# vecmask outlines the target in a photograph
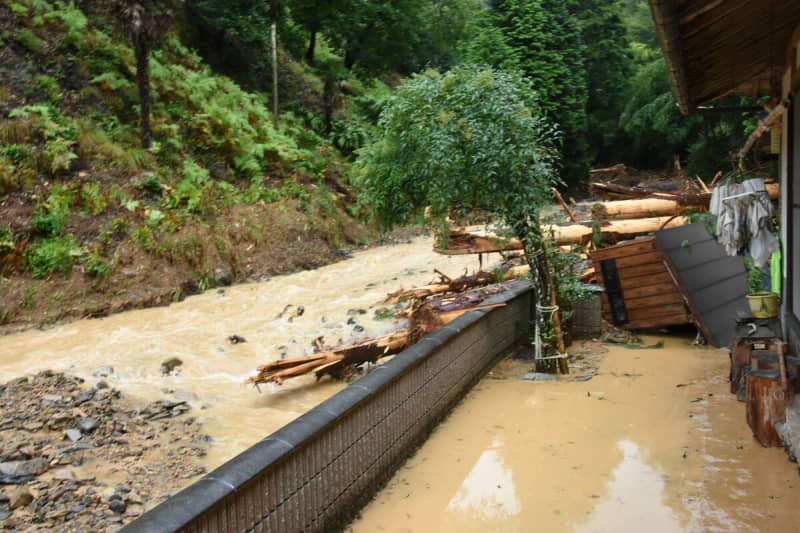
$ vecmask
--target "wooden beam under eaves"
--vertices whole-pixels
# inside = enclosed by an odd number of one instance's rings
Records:
[[[649,2],[657,33],[667,65],[672,85],[678,102],[679,108],[683,114],[688,114],[694,109],[694,103],[690,100],[686,75],[683,47],[683,43],[680,33],[677,9],[673,0],[651,0]]]

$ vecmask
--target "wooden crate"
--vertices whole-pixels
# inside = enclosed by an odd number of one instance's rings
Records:
[[[661,254],[655,247],[655,241],[652,237],[623,242],[615,246],[592,252],[591,258],[598,276],[598,281],[607,289],[603,296],[603,315],[606,320],[619,327],[630,329],[643,329],[691,323],[683,298],[665,265]]]

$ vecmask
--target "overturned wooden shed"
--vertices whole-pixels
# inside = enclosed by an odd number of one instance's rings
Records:
[[[605,319],[616,326],[628,329],[644,329],[691,323],[683,298],[665,264],[662,255],[655,247],[655,238],[651,236],[626,242],[593,252],[591,258],[600,281],[605,289],[603,296],[603,314]]]
[[[736,319],[749,315],[749,309],[746,301],[747,277],[742,258],[726,256],[722,246],[708,233],[703,224],[698,223],[656,232],[654,236],[630,241],[591,253],[591,257],[600,280],[604,287],[603,304],[604,318],[618,327],[637,330],[692,323],[697,326],[709,344],[719,347],[730,346]]]

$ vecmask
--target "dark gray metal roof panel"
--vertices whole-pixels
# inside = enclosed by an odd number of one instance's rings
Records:
[[[662,250],[682,247],[684,241],[688,240],[696,244],[705,241],[712,241],[716,240],[706,230],[702,236],[698,231],[701,228],[697,228],[703,224],[690,224],[660,231],[656,233],[656,243]]]
[[[726,257],[724,250],[715,240],[707,240],[694,242],[689,239],[683,239],[683,245],[676,247],[664,249],[669,253],[671,262],[678,270],[683,270],[699,266]]]
[[[655,233],[656,246],[662,253],[669,269],[674,276],[682,293],[688,302],[698,326],[709,343],[717,347],[730,347],[735,334],[736,319],[750,315],[747,299],[747,277],[743,259],[737,256],[728,257],[722,246],[713,239],[702,223],[697,223]]]
[[[682,282],[685,289],[691,291],[701,289],[706,286],[707,280],[722,268],[730,269],[736,276],[741,275],[746,275],[746,270],[743,263],[738,261],[729,265],[722,265],[722,263],[727,261],[731,258],[725,257],[686,269]]]

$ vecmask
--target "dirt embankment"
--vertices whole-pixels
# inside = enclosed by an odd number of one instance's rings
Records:
[[[206,472],[199,459],[206,454],[211,439],[202,433],[199,422],[185,414],[191,409],[185,401],[160,401],[139,405],[100,379],[92,388],[86,388],[82,379],[59,373],[44,371],[33,376],[15,379],[0,386],[0,481],[4,486],[0,494],[0,520],[6,529],[49,531],[105,531],[117,528],[141,515],[147,506],[160,502],[193,478]]]
[[[87,317],[98,317],[130,309],[165,305],[212,287],[265,279],[271,276],[319,267],[348,256],[349,250],[376,240],[366,229],[337,208],[332,212],[324,213],[294,201],[269,204],[236,205],[210,219],[184,222],[172,232],[150,231],[146,225],[115,228],[115,221],[125,219],[121,214],[112,212],[96,217],[76,213],[70,217],[68,231],[77,236],[78,244],[86,250],[102,246],[104,256],[110,257],[107,274],[100,276],[87,271],[83,262],[77,261],[68,274],[54,273],[44,278],[36,278],[24,265],[24,249],[21,268],[6,268],[5,276],[0,276],[0,334]],[[0,204],[5,226],[18,233],[27,231],[35,214],[35,201],[22,194],[13,194]]]

